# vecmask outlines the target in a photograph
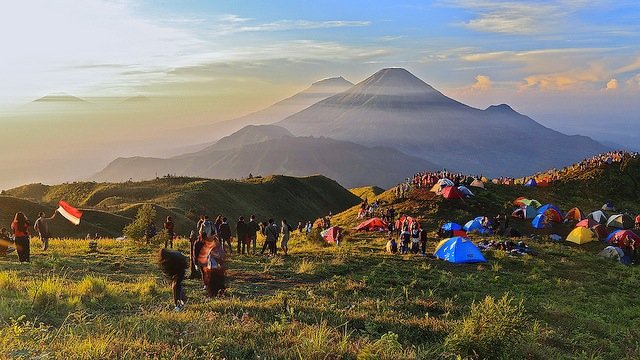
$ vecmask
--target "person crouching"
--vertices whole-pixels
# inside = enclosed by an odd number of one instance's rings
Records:
[[[159,254],[159,264],[162,270],[172,281],[171,285],[174,303],[175,306],[174,311],[181,311],[185,304],[186,300],[182,283],[185,277],[186,268],[188,267],[188,262],[186,257],[181,252],[162,248]]]

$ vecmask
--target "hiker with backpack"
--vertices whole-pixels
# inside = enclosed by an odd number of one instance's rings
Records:
[[[273,218],[270,218],[267,225],[264,228],[264,234],[266,239],[263,248],[262,253],[264,253],[265,248],[268,247],[270,251],[270,255],[277,255],[277,241],[279,237],[279,232],[276,224],[275,223]]]
[[[292,230],[291,226],[288,224],[286,219],[283,219],[281,223],[282,229],[281,228],[282,237],[281,244],[281,248],[283,251],[285,256],[289,255],[288,254],[288,242],[290,238],[290,234]]]

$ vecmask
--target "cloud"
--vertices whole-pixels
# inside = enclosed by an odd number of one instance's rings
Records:
[[[634,76],[626,81],[626,84],[627,88],[635,90],[640,90],[640,74],[638,74]]]
[[[606,84],[606,90],[614,90],[618,89],[618,80],[616,79],[610,79]]]
[[[448,3],[454,6],[466,9],[473,13],[474,18],[463,23],[466,27],[476,31],[520,35],[548,33],[555,31],[562,24],[562,20],[576,7],[578,2],[567,1],[553,2],[526,2],[483,0],[456,0]]]
[[[361,27],[368,26],[372,23],[369,21],[355,21],[337,20],[321,21],[299,20],[292,20],[288,19],[265,23],[259,23],[249,18],[243,18],[233,15],[228,15],[220,19],[217,25],[213,28],[213,32],[218,35],[226,35],[245,32],[263,32],[267,31],[272,32],[279,31],[302,30],[323,29],[353,27]]]
[[[483,91],[490,90],[492,87],[492,82],[489,76],[482,75],[478,75],[477,77],[476,75],[476,83],[474,83],[471,87],[476,90]]]

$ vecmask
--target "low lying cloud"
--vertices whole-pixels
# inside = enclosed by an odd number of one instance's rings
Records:
[[[492,88],[492,82],[489,76],[482,75],[478,75],[477,77],[476,75],[476,83],[474,83],[471,87],[476,90],[484,91],[488,90]]]
[[[606,84],[606,90],[614,90],[618,89],[618,80],[616,79],[610,79]]]

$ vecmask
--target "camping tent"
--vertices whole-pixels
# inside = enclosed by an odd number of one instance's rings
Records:
[[[615,236],[616,233],[623,231],[620,229],[613,231],[606,237],[605,242],[608,243],[612,240],[611,239]]]
[[[615,211],[615,208],[613,204],[614,203],[608,202],[602,205],[601,210],[606,211]]]
[[[442,190],[442,196],[446,199],[462,199],[464,196],[462,192],[455,187],[453,186],[448,186]]]
[[[595,240],[596,238],[595,234],[589,229],[584,227],[577,227],[571,231],[567,237],[567,241],[573,242],[577,244],[582,244],[590,242]]]
[[[544,214],[538,214],[532,221],[532,226],[537,229],[547,228],[551,226],[550,225],[547,220]]]
[[[512,214],[513,217],[524,219],[533,219],[536,215],[537,214],[536,209],[532,206],[524,206],[520,208],[515,210]]]
[[[478,217],[474,219],[467,222],[463,227],[463,228],[467,233],[475,231],[479,232],[481,234],[489,234],[490,230],[489,229],[482,226],[482,218],[484,217]]]
[[[355,228],[354,229],[358,231],[381,231],[386,229],[387,225],[382,219],[378,218],[372,218],[370,219],[365,221],[360,224]]]
[[[588,218],[592,219],[601,224],[606,224],[608,219],[607,215],[602,211],[600,210],[598,210],[588,214],[587,217]]]
[[[338,233],[342,231],[342,228],[335,226],[321,232],[321,235],[326,242],[331,243],[336,243],[336,238],[337,240]]]
[[[578,227],[591,228],[597,225],[599,223],[592,219],[585,219],[580,221],[574,226]]]
[[[584,214],[579,208],[576,207],[572,208],[566,213],[565,218],[565,219],[573,221],[580,221],[584,219],[585,218]]]
[[[429,190],[432,192],[437,193],[435,194],[440,194],[442,190],[443,187],[438,183],[437,183]]]
[[[626,241],[633,241],[637,244],[638,243],[640,243],[640,236],[629,230],[620,230],[622,231],[618,231],[610,238],[609,243],[617,245],[621,247],[624,243]]]
[[[460,230],[464,229],[462,227],[462,226],[456,223],[452,222],[449,222],[442,225],[441,229],[445,231]]]
[[[594,226],[590,227],[590,228],[597,236],[601,240],[606,238],[608,233],[607,230],[606,226],[601,224],[597,224]]]
[[[459,186],[458,189],[463,195],[468,197],[470,196],[474,196],[474,195],[467,187],[463,186]]]
[[[524,185],[524,186],[529,187],[533,187],[537,186],[537,183],[535,179],[533,178],[529,179]]]
[[[632,217],[626,214],[618,214],[616,215],[612,215],[607,221],[606,225],[609,227],[621,229],[631,229],[634,225],[634,221]]]
[[[614,259],[619,261],[624,255],[623,251],[619,248],[612,246],[607,246],[607,247],[597,254],[597,256],[609,259]]]
[[[481,180],[476,179],[472,181],[469,186],[479,188],[485,189],[485,185],[484,184]]]
[[[522,197],[518,197],[514,202],[514,204],[521,206],[532,206],[536,208],[536,209],[542,206],[542,204],[538,201],[534,199],[529,199]]]
[[[486,262],[486,260],[478,248],[469,239],[462,237],[454,237],[447,240],[434,254],[438,258],[454,263],[465,263]]]
[[[451,186],[455,186],[455,183],[449,179],[445,178],[443,178],[438,180],[437,184],[439,184],[443,187]]]
[[[544,214],[547,220],[547,221],[560,223],[563,219],[562,213],[559,208],[551,204],[546,204],[538,209],[537,212],[539,214]]]
[[[537,213],[539,214],[543,214],[549,210],[553,210],[561,215],[562,215],[562,213],[560,209],[554,205],[552,204],[545,204],[545,205],[538,208]]]

